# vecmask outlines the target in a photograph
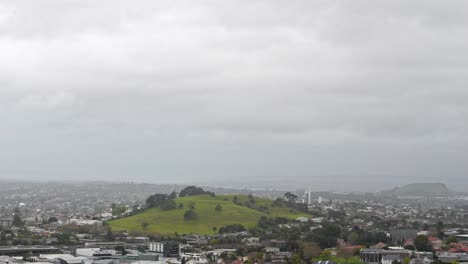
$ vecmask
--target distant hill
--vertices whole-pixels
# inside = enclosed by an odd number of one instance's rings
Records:
[[[400,196],[405,195],[409,195],[424,196],[438,194],[449,194],[453,192],[449,189],[448,189],[446,185],[442,183],[412,183],[400,187],[396,187],[391,190],[383,191],[382,194],[389,195],[395,195]]]
[[[207,195],[197,195],[199,196],[180,197],[175,199],[178,209],[166,210],[155,208],[148,209],[141,213],[131,216],[109,221],[108,223],[111,227],[113,231],[122,231],[133,232],[139,234],[151,234],[174,235],[176,231],[179,234],[188,234],[192,233],[201,234],[213,234],[221,227],[232,224],[240,224],[247,228],[255,227],[261,216],[274,217],[283,217],[291,219],[309,215],[288,207],[280,207],[272,206],[273,201],[262,198],[254,198],[256,208],[262,208],[262,210],[254,209],[248,207],[244,205],[249,199],[247,195],[237,195],[237,203],[232,202],[235,195],[218,195],[214,197]],[[184,220],[184,214],[190,207],[193,202],[194,210],[199,217],[195,220]],[[223,208],[219,211],[215,210],[217,204]],[[179,208],[179,204],[183,204],[183,208]],[[266,211],[270,213],[262,212]]]

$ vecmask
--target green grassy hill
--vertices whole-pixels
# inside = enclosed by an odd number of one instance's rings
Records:
[[[294,219],[300,216],[307,216],[307,214],[299,212],[294,209],[283,207],[271,207],[272,201],[268,199],[259,198],[255,198],[255,207],[264,206],[268,208],[269,212],[268,214],[255,209],[251,209],[246,206],[235,204],[233,200],[234,195],[221,195],[214,197],[205,195],[176,198],[177,208],[181,202],[184,205],[182,209],[177,209],[165,211],[160,209],[153,208],[136,215],[114,220],[108,222],[113,231],[130,231],[152,234],[172,235],[176,232],[179,234],[188,234],[192,233],[201,234],[215,234],[213,227],[219,228],[230,224],[241,224],[247,228],[254,227],[261,216],[274,217],[282,217]],[[196,220],[185,221],[183,216],[191,203],[195,204],[195,212],[199,215]],[[248,201],[248,197],[244,195],[237,195],[239,204]],[[222,211],[216,211],[215,208],[218,204],[222,206]],[[142,223],[148,223],[148,225],[144,228]]]

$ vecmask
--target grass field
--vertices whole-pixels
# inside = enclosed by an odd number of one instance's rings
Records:
[[[176,231],[179,234],[188,234],[192,233],[201,234],[215,234],[213,227],[219,228],[230,224],[241,224],[247,228],[254,227],[261,216],[274,217],[284,217],[294,219],[300,216],[305,216],[307,215],[290,208],[282,207],[271,207],[272,201],[267,199],[255,198],[255,204],[267,206],[271,210],[269,214],[234,203],[232,201],[234,195],[220,195],[215,197],[211,197],[207,195],[184,197],[176,199],[177,206],[181,203],[185,206],[181,209],[177,209],[165,211],[158,209],[149,209],[139,214],[114,220],[108,222],[113,231],[131,231],[144,234],[174,235]],[[185,221],[183,215],[191,203],[195,203],[195,212],[199,215],[196,220]],[[248,197],[244,195],[237,195],[239,202],[247,201]],[[216,211],[215,208],[218,204],[222,206],[222,211]],[[142,223],[148,223],[148,225],[144,228]]]

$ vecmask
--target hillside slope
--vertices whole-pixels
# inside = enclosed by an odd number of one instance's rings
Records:
[[[254,227],[261,216],[274,217],[284,217],[294,219],[300,216],[306,216],[308,215],[286,207],[271,207],[272,201],[267,199],[255,198],[255,205],[267,207],[270,213],[269,214],[237,204],[233,202],[233,195],[223,195],[212,197],[206,195],[194,196],[178,198],[176,200],[177,205],[183,203],[183,208],[165,211],[153,208],[136,215],[114,220],[108,222],[113,231],[122,231],[135,232],[150,234],[174,235],[176,231],[179,234],[188,234],[192,233],[201,234],[215,234],[214,227],[218,228],[231,224],[242,224],[247,228]],[[192,202],[195,206],[195,211],[198,215],[197,219],[188,221],[184,220],[184,214]],[[248,200],[248,196],[238,195],[238,202],[242,203]],[[215,208],[218,204],[222,206],[222,211],[216,211]],[[144,223],[147,223],[146,227]]]
[[[448,194],[452,192],[451,190],[447,188],[445,184],[441,183],[412,183],[400,187],[396,187],[393,189],[382,192],[383,194],[390,195],[403,195],[401,196],[410,195],[419,195],[424,196],[438,194]]]

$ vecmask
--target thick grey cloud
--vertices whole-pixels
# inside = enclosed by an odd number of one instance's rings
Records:
[[[464,1],[391,1],[386,3],[371,1],[162,1],[45,1],[17,1],[0,1],[0,130],[1,156],[0,176],[45,179],[105,179],[153,181],[208,181],[214,179],[250,178],[267,179],[290,177],[315,185],[328,175],[343,175],[330,178],[351,182],[373,179],[372,186],[382,186],[391,174],[396,184],[416,180],[451,181],[465,178],[468,137],[468,19],[465,14],[468,4]]]

